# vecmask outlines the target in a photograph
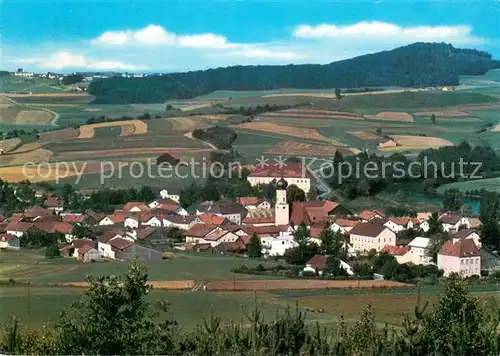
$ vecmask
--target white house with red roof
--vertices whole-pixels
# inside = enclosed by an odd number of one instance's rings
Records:
[[[456,273],[464,277],[468,277],[474,275],[480,275],[481,267],[481,260],[480,251],[472,239],[459,239],[454,241],[452,240],[446,242],[442,247],[437,256],[437,264],[438,268],[444,270],[444,276],[448,276],[452,273]]]
[[[413,222],[411,218],[403,217],[390,217],[386,222],[384,225],[393,231],[397,233],[406,230],[413,228],[414,226]]]
[[[282,177],[289,185],[295,185],[302,189],[306,194],[313,189],[313,182],[314,176],[307,168],[300,163],[294,162],[287,162],[281,169],[279,165],[269,164],[258,166],[248,175],[247,179],[251,186],[255,186],[261,184],[268,184],[275,180],[278,180]]]
[[[355,250],[365,253],[373,249],[378,252],[387,245],[396,246],[396,233],[384,225],[385,221],[384,220],[374,219],[373,221],[358,224],[349,232],[350,238],[350,242],[353,246]]]
[[[359,214],[359,217],[362,222],[368,222],[376,218],[380,219],[384,219],[386,217],[385,216],[384,212],[377,210],[368,211],[370,210],[365,210]]]
[[[454,233],[459,231],[460,227],[466,227],[468,230],[470,227],[470,223],[468,219],[460,214],[455,213],[451,212],[448,212],[443,214],[439,217],[439,221],[442,225],[443,232],[449,232]]]
[[[457,240],[464,239],[472,239],[478,248],[481,249],[482,245],[480,241],[480,236],[477,232],[477,231],[469,229],[463,229],[461,230],[460,230],[455,234],[453,238],[453,242],[456,242]]]

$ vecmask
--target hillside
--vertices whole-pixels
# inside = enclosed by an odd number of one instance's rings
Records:
[[[500,67],[500,62],[492,59],[488,53],[467,49],[456,49],[451,45],[440,43],[416,43],[389,51],[385,51],[323,65],[308,64],[304,65],[258,66],[238,66],[164,75],[149,76],[145,78],[125,78],[117,77],[95,81],[88,90],[101,102],[126,103],[145,103],[162,102],[170,99],[191,98],[217,90],[267,90],[281,88],[299,88],[304,89],[378,87],[382,86],[423,87],[441,85],[455,85],[459,83],[459,75],[481,75],[490,69]]]

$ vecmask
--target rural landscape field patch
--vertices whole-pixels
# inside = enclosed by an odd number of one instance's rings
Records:
[[[16,119],[16,124],[50,124],[54,117],[50,112],[43,110],[22,110],[17,114]]]
[[[18,146],[21,142],[21,139],[17,138],[10,138],[12,139],[1,140],[0,143],[0,148],[4,153],[12,150]]]
[[[332,143],[334,145],[343,146],[345,145],[334,140],[328,139],[327,137],[320,135],[315,129],[300,128],[292,126],[280,125],[272,123],[264,122],[249,122],[231,126],[236,128],[253,130],[296,137]]]
[[[457,110],[453,110],[449,109],[451,110],[436,111],[432,112],[434,111],[415,112],[414,115],[419,116],[430,116],[434,115],[437,117],[465,117],[470,116],[470,114],[466,112]]]
[[[368,118],[376,120],[391,121],[413,122],[414,122],[413,117],[409,114],[405,112],[380,112],[375,115],[367,115]]]
[[[148,129],[147,124],[142,121],[138,120],[127,120],[123,121],[117,121],[100,123],[80,126],[80,133],[77,139],[90,139],[94,137],[95,133],[95,129],[99,128],[116,127],[122,127],[122,132],[121,136],[128,136],[123,134],[123,127],[131,125],[134,126],[134,135],[143,134],[147,133]],[[129,131],[131,129],[125,129]]]
[[[430,148],[437,148],[445,146],[453,146],[453,143],[447,140],[441,138],[435,137],[412,136],[410,135],[391,135],[392,139],[399,145],[395,147],[382,148],[378,150],[383,151],[395,151],[409,149],[415,150],[417,149],[422,150]]]
[[[379,140],[381,137],[374,133],[367,131],[354,131],[348,133],[363,140]]]
[[[24,152],[0,155],[0,166],[9,165],[21,165],[30,162],[34,163],[43,162],[50,160],[53,155],[53,152],[43,148],[38,148],[33,150]]]
[[[103,150],[70,151],[57,154],[57,159],[68,161],[81,159],[89,157],[95,157],[100,158],[139,155],[159,155],[169,151],[176,153],[178,155],[182,153],[190,154],[212,151],[209,149],[188,148],[176,147],[139,147],[137,148],[109,149]]]
[[[345,120],[363,120],[364,118],[354,113],[345,112],[337,111],[324,110],[300,109],[290,109],[282,111],[266,113],[260,116],[268,117],[289,118],[318,119]]]
[[[334,146],[326,145],[320,145],[308,143],[292,141],[282,141],[268,150],[264,153],[275,155],[282,155],[305,156],[314,156],[318,155],[323,156],[333,156],[337,150]]]
[[[181,132],[190,132],[198,128],[203,129],[212,126],[199,118],[197,119],[194,117],[172,117],[165,120],[171,123],[174,131]]]

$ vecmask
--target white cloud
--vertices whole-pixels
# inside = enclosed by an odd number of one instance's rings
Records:
[[[168,31],[161,26],[151,24],[141,29],[137,30],[109,31],[105,32],[91,41],[91,44],[105,46],[123,46],[127,45],[144,46],[162,46],[167,45],[194,48],[234,48],[239,46],[239,44],[228,42],[227,38],[223,36],[211,33],[207,33],[186,35],[179,35]]]
[[[143,67],[127,64],[119,61],[107,60],[91,59],[79,54],[74,54],[64,51],[60,51],[46,58],[27,58],[14,60],[18,63],[26,63],[35,64],[41,68],[44,68],[60,70],[67,68],[98,70],[133,70],[146,69]]]
[[[381,39],[393,39],[405,41],[446,41],[458,43],[482,43],[483,39],[473,36],[471,27],[466,25],[448,26],[430,26],[402,27],[391,23],[372,21],[374,22],[360,22],[353,24],[344,26],[340,26],[329,24],[323,24],[315,26],[305,25],[297,26],[293,32],[293,35],[298,38],[328,39],[337,38],[360,38]]]

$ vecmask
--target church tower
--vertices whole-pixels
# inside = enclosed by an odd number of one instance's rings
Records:
[[[276,193],[275,217],[275,225],[289,225],[289,206],[287,202],[287,193],[286,189],[288,184],[282,177],[277,183],[276,188],[277,188]]]

